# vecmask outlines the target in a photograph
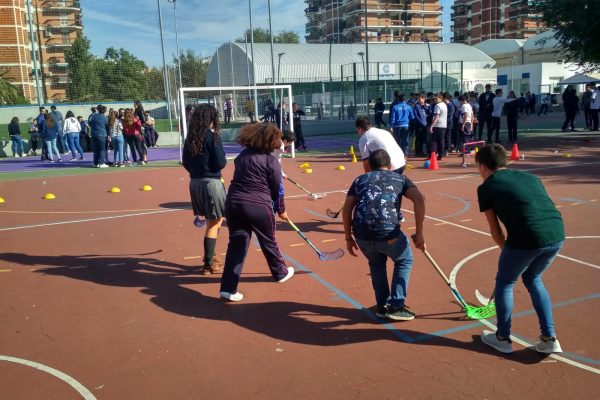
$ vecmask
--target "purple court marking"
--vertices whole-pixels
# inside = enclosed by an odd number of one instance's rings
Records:
[[[7,157],[0,160],[0,173],[28,172],[49,169],[63,169],[77,167],[92,167],[93,153],[87,152],[84,156],[85,160],[70,161],[72,155],[66,154],[62,156],[62,162],[51,163],[47,161],[41,161],[39,156],[31,156],[20,158]],[[347,147],[358,144],[358,140],[344,139],[337,139],[334,137],[306,137],[307,148],[314,150],[320,150],[343,147]],[[179,160],[179,147],[148,148],[148,155],[149,165],[151,166],[153,161]],[[242,147],[236,143],[228,142],[223,144],[227,158],[234,158],[241,152]],[[108,155],[110,161],[113,157],[113,151],[109,150]]]

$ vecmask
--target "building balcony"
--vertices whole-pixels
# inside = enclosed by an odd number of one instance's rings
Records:
[[[51,22],[46,25],[46,31],[55,32],[53,31],[58,31],[62,32],[67,31],[79,31],[83,29],[83,27],[79,24],[73,21],[62,21],[58,22]]]
[[[79,1],[53,0],[46,0],[41,6],[42,11],[47,14],[60,13],[73,13],[81,11],[81,5]]]
[[[51,79],[51,84],[54,86],[61,86],[66,85],[70,83],[70,80],[68,76],[64,75],[60,76],[53,76]]]
[[[48,59],[48,64],[50,68],[55,69],[59,69],[66,68],[68,67],[68,63],[66,61],[59,59],[55,57],[52,57]]]

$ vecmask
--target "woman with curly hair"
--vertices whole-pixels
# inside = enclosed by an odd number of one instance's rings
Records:
[[[229,231],[229,241],[225,263],[225,267],[221,280],[220,297],[232,301],[241,301],[244,297],[237,289],[243,266],[253,232],[255,233],[274,280],[281,283],[286,281],[294,275],[294,267],[287,267],[281,255],[275,235],[275,223],[273,204],[277,205],[277,213],[281,219],[288,220],[283,199],[278,197],[281,180],[281,167],[277,159],[270,153],[281,146],[281,131],[272,123],[257,123],[244,126],[241,130],[237,142],[246,148],[236,157],[234,175],[230,185],[226,201],[226,214]]]
[[[220,136],[220,125],[218,111],[212,106],[205,103],[195,108],[189,122],[188,134],[184,144],[182,164],[189,173],[191,179],[189,187],[193,210],[196,217],[203,215],[206,219],[207,227],[204,239],[204,263],[201,273],[206,275],[223,272],[223,263],[215,255],[215,251],[218,234],[224,215],[226,194],[224,185],[221,179],[221,172],[227,163],[224,150]],[[199,226],[197,218],[194,222],[195,226]]]
[[[132,155],[133,163],[137,162],[141,165],[145,164],[144,159],[144,154],[142,146],[143,138],[141,132],[141,123],[138,117],[134,115],[134,112],[129,108],[125,110],[122,122],[123,128],[123,132],[126,141],[129,146]],[[139,156],[139,162],[137,157],[136,152]]]

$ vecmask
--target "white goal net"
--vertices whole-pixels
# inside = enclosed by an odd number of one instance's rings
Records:
[[[180,157],[188,130],[188,121],[194,106],[201,104],[211,104],[219,111],[222,137],[224,142],[235,142],[238,130],[244,125],[255,121],[264,122],[271,122],[277,124],[280,129],[287,129],[293,132],[292,113],[293,98],[291,85],[263,85],[259,86],[195,87],[184,87],[179,89],[179,104],[184,106],[179,107],[181,113],[180,118],[181,123],[180,132]],[[293,143],[291,149],[291,156],[295,158],[295,148]]]

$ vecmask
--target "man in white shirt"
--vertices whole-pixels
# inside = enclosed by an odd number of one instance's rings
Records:
[[[437,160],[442,160],[444,152],[444,136],[447,126],[447,120],[448,110],[446,105],[443,100],[443,93],[437,93],[434,97],[435,104],[433,114],[433,119],[429,129],[429,131],[432,136],[431,140],[432,144],[435,144],[435,149],[437,156]]]
[[[463,143],[467,143],[473,141],[474,136],[473,135],[472,127],[473,115],[473,110],[471,106],[467,101],[466,97],[461,95],[458,99],[460,105],[459,128],[459,140],[461,143],[457,144],[462,148]]]
[[[401,174],[403,173],[406,163],[404,153],[392,135],[389,131],[373,127],[367,116],[361,116],[356,120],[355,124],[357,132],[360,137],[359,142],[359,148],[365,173],[370,171],[370,167],[368,162],[369,156],[373,151],[383,149],[389,154],[391,161],[391,169]]]
[[[520,99],[514,98],[503,98],[503,93],[501,89],[497,89],[495,92],[496,96],[492,100],[493,104],[492,119],[492,131],[489,131],[487,141],[488,143],[492,143],[492,134],[495,133],[495,143],[501,143],[499,137],[500,125],[500,121],[504,104],[513,101],[517,101]]]

